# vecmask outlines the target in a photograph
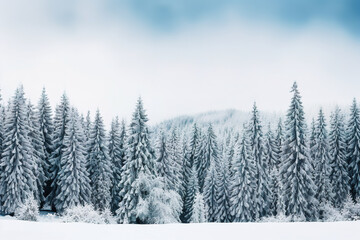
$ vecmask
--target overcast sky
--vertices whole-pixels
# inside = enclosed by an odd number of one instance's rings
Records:
[[[0,86],[2,95],[6,100],[13,95],[15,89],[21,82],[29,99],[36,103],[44,85],[54,108],[65,90],[72,104],[78,107],[81,112],[94,111],[99,108],[107,123],[116,115],[130,119],[137,97],[142,96],[152,124],[178,115],[233,108],[249,111],[255,99],[261,111],[283,111],[288,108],[290,96],[289,91],[293,81],[297,80],[306,107],[334,104],[349,105],[353,97],[360,97],[360,3],[355,0],[298,0],[253,0],[172,0],[67,0],[59,1],[31,0],[0,0]]]

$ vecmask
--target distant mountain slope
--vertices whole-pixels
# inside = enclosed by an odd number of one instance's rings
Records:
[[[181,116],[171,119],[162,122],[154,126],[152,130],[156,135],[161,129],[167,131],[168,131],[176,127],[182,133],[188,133],[191,129],[195,122],[200,128],[205,128],[211,123],[218,134],[225,133],[231,129],[238,131],[242,129],[244,123],[250,120],[251,116],[251,111],[243,111],[232,109],[228,110],[218,111],[213,111],[192,115],[193,116],[187,115]],[[275,127],[280,117],[283,117],[283,114],[279,113],[260,112],[262,120],[263,125],[266,130],[269,123],[271,124],[272,128]]]

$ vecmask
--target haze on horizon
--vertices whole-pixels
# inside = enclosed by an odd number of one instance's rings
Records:
[[[286,111],[290,98],[289,92],[293,81],[297,81],[306,107],[325,105],[350,105],[352,98],[359,96],[360,82],[360,4],[353,0],[336,1],[284,0],[265,1],[227,0],[197,0],[193,1],[181,0],[168,1],[160,0],[104,0],[49,1],[43,0],[28,1],[22,0],[7,1],[0,0],[0,89],[5,101],[14,94],[16,87],[23,83],[27,97],[37,104],[43,85],[47,90],[53,109],[59,101],[61,94],[66,91],[72,104],[82,112],[89,110],[93,113],[98,107],[107,123],[117,114],[120,118],[130,118],[137,98],[142,97],[150,119],[154,123],[179,115],[234,108],[242,110],[250,110],[254,100],[262,111]]]

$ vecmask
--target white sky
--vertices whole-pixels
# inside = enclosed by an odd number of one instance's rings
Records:
[[[146,27],[125,14],[122,19],[98,18],[96,9],[83,9],[78,12],[80,21],[74,26],[66,27],[48,23],[48,16],[40,8],[25,4],[19,9],[14,6],[6,6],[6,1],[0,1],[0,86],[2,95],[5,100],[12,96],[16,87],[22,82],[26,95],[36,104],[44,85],[54,108],[65,90],[73,104],[82,112],[100,110],[107,123],[116,115],[129,119],[132,113],[137,97],[141,95],[152,123],[179,115],[232,108],[244,110],[250,110],[255,99],[260,109],[266,111],[283,111],[287,109],[290,97],[289,91],[293,81],[298,81],[305,107],[334,104],[349,105],[353,97],[359,97],[360,77],[360,41],[339,28],[315,22],[302,28],[294,29],[272,23],[250,21],[236,17],[230,13],[220,19],[204,20],[170,33],[159,33]]]

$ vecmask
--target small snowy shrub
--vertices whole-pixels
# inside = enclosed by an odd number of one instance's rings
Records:
[[[334,205],[327,203],[329,204],[324,204],[324,206],[322,206],[323,218],[322,220],[325,222],[343,221],[344,219],[344,218],[339,210],[333,206]]]
[[[345,221],[346,220],[353,221],[360,220],[360,200],[356,201],[359,203],[355,203],[352,199],[350,195],[348,195],[348,196],[341,211],[342,214]]]
[[[26,199],[24,203],[17,208],[15,212],[15,217],[20,220],[33,221],[37,221],[39,214],[39,209],[37,201],[33,198],[35,197],[30,197]]]
[[[165,185],[161,177],[153,179],[145,174],[140,174],[138,180],[135,182],[137,187],[141,189],[142,195],[139,200],[139,202],[135,210],[139,222],[149,224],[155,224],[174,223],[179,222],[179,218],[181,211],[182,207],[182,203],[180,195],[174,191],[165,189]]]
[[[202,194],[201,194],[198,192],[197,191],[194,201],[193,212],[191,218],[191,223],[202,223],[207,222],[206,215],[206,207]]]
[[[111,210],[109,208],[105,208],[104,211],[101,212],[101,216],[104,222],[104,223],[108,224],[112,224],[116,223],[114,216],[112,214]]]
[[[98,224],[104,224],[105,222],[103,218],[100,213],[96,211],[92,205],[83,205],[85,206],[78,205],[80,206],[76,206],[66,209],[64,212],[62,216],[62,220],[65,222],[80,222]]]
[[[284,215],[283,213],[279,213],[278,215],[274,216],[270,216],[262,218],[260,222],[291,222],[291,217],[289,216]]]

